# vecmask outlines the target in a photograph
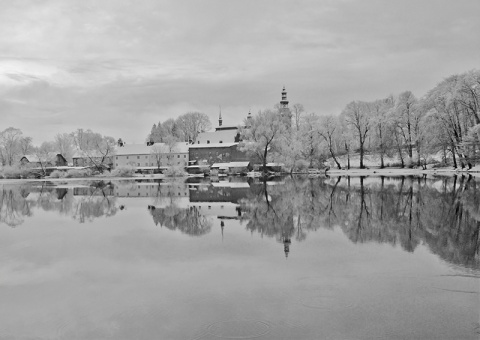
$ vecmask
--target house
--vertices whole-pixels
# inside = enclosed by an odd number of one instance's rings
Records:
[[[172,145],[168,145],[164,143],[149,143],[143,144],[125,144],[117,148],[114,158],[114,168],[122,166],[133,166],[140,170],[151,170],[166,169],[173,166],[184,167],[188,166],[189,158],[188,143],[182,142],[178,142]]]
[[[40,159],[38,155],[24,155],[20,160],[21,166],[39,167],[46,166],[50,167],[57,166],[67,166],[67,160],[61,154],[52,152],[43,159]]]

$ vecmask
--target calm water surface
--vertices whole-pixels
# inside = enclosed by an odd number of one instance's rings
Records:
[[[0,339],[380,339],[478,339],[480,332],[479,315],[480,299],[480,182],[468,177],[328,178],[287,178],[265,183],[233,178],[218,182],[200,180],[183,182],[133,181],[99,182],[39,182],[20,185],[0,184]]]

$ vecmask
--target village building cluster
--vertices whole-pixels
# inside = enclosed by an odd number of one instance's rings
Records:
[[[109,155],[86,154],[80,150],[76,151],[72,158],[72,164],[67,164],[67,160],[60,154],[54,154],[48,164],[43,164],[37,155],[26,155],[21,158],[21,164],[33,167],[52,167],[59,168],[71,166],[79,168],[90,166],[97,161],[107,164],[107,168],[112,169],[128,166],[135,167],[137,172],[148,173],[161,172],[172,167],[184,168],[189,174],[200,174],[212,171],[215,174],[238,174],[252,170],[257,160],[238,148],[239,144],[242,140],[240,132],[241,125],[224,125],[221,111],[220,109],[218,125],[213,131],[199,133],[195,143],[177,142],[171,144],[148,141],[142,144],[128,144],[119,139],[115,151]],[[283,112],[289,112],[288,106],[287,93],[283,86],[280,108]],[[242,128],[248,128],[249,122],[253,119],[250,111],[245,119],[246,125]],[[268,166],[275,167],[275,163]]]

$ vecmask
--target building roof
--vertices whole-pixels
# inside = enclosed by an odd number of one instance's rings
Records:
[[[203,148],[216,148],[225,147],[229,147],[240,144],[238,143],[211,143],[209,144],[195,144],[189,145],[190,149]]]
[[[237,129],[228,129],[226,130],[221,130],[210,132],[205,132],[201,133],[198,135],[196,144],[206,144],[208,140],[211,143],[219,143],[220,141],[224,143],[230,143],[235,142],[235,139],[237,135],[238,131]]]
[[[248,166],[250,162],[246,161],[242,162],[238,162],[220,163],[216,163],[212,165],[211,164],[211,168],[222,168],[241,167],[246,167]]]
[[[116,155],[148,155],[158,150],[162,153],[170,153],[170,148],[164,143],[156,143],[151,146],[149,146],[144,143],[142,144],[126,144],[122,147],[117,147],[116,151]],[[182,142],[178,142],[171,148],[171,153],[188,153],[188,147],[189,147],[188,143]]]
[[[215,128],[215,131],[230,130],[236,130],[234,131],[238,130],[238,126],[225,126],[221,125],[223,126],[219,126]]]
[[[241,161],[239,162],[232,162],[228,163],[229,165],[229,167],[246,167],[248,166],[250,162],[248,161]]]
[[[36,155],[24,155],[21,159],[21,160],[25,158],[28,162],[33,163],[37,163],[41,162],[38,156]],[[57,152],[49,152],[48,155],[52,159],[58,156],[63,157],[61,158],[66,159],[62,155]]]
[[[215,163],[211,165],[211,168],[229,168],[230,164],[231,163]]]
[[[33,163],[37,163],[41,161],[39,159],[38,156],[34,155],[25,155],[22,157],[22,161],[25,158],[28,162]]]

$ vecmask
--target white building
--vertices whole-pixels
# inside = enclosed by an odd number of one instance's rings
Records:
[[[134,166],[140,170],[144,170],[165,169],[171,167],[184,167],[188,165],[189,156],[188,147],[188,143],[182,142],[178,142],[171,146],[164,143],[155,143],[151,145],[143,144],[125,144],[117,148],[114,158],[114,168],[122,166]]]

